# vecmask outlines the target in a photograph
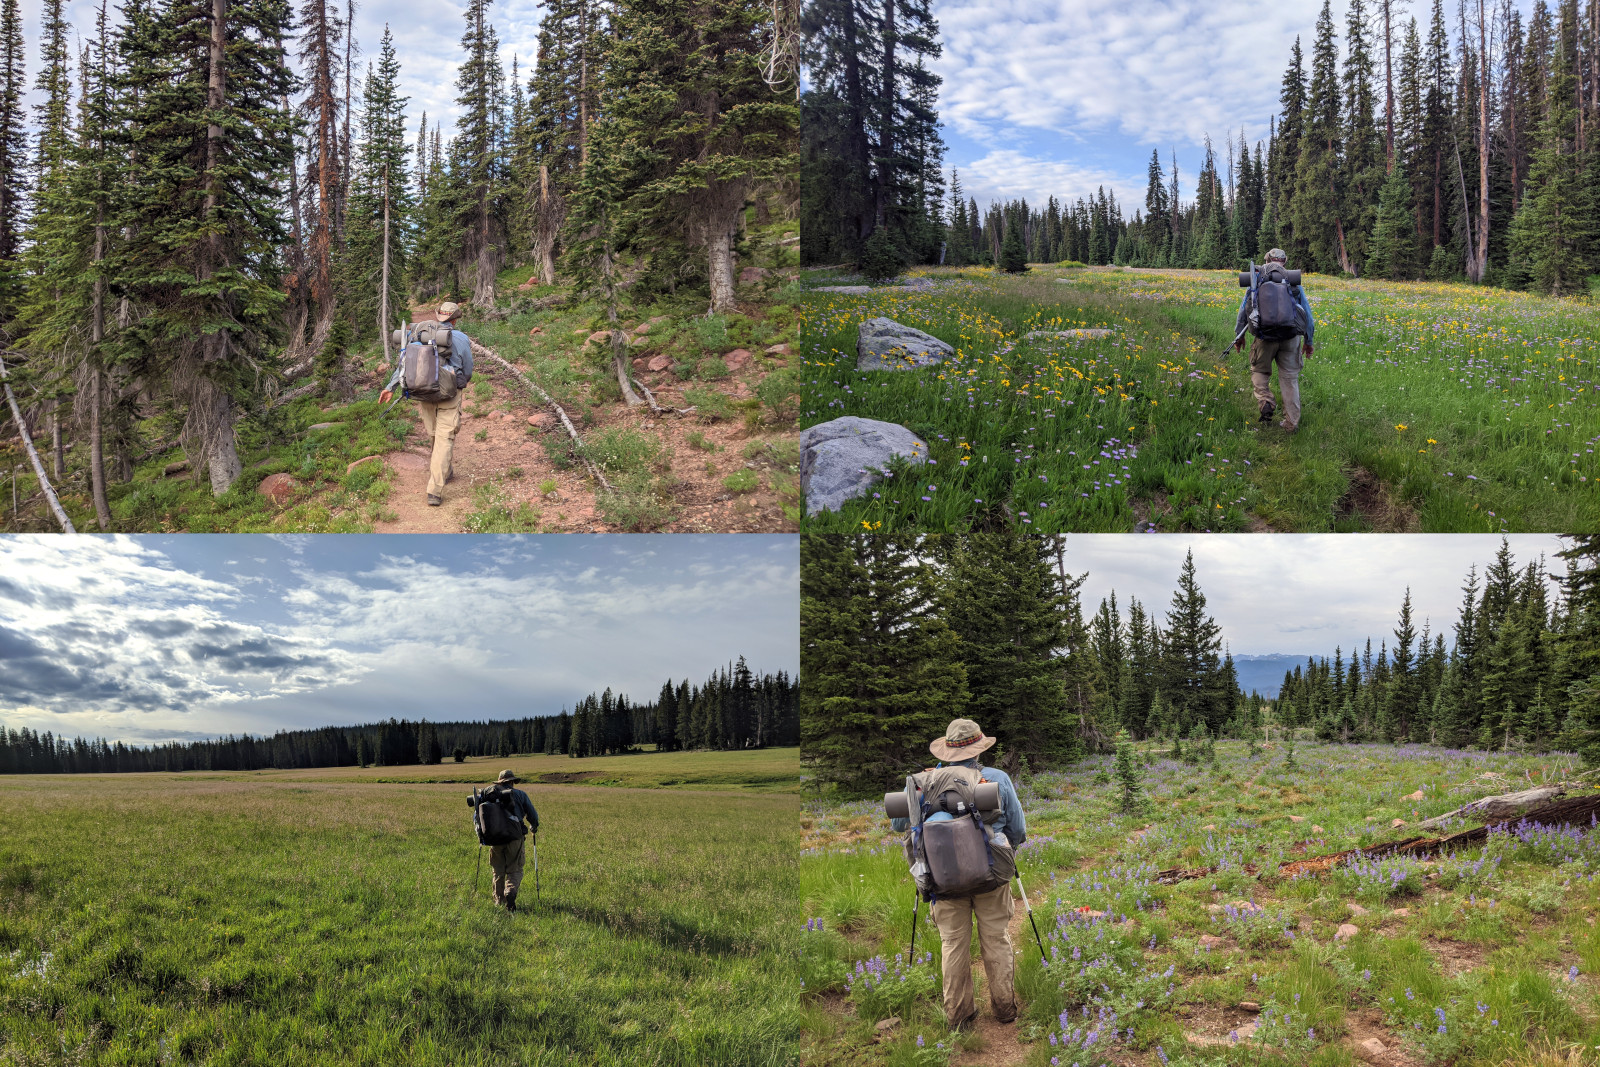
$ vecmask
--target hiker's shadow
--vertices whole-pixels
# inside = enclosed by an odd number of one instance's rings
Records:
[[[604,928],[619,935],[648,938],[667,948],[698,955],[729,956],[756,955],[760,949],[753,941],[735,938],[670,916],[627,914],[584,905],[546,902],[535,906],[539,911],[563,914],[580,922]]]

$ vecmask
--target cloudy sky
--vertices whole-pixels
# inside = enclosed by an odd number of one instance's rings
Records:
[[[414,143],[423,110],[428,114],[430,125],[442,115],[448,135],[457,113],[454,83],[463,54],[460,43],[464,27],[465,0],[410,0],[403,4],[388,0],[356,0],[355,41],[361,54],[354,63],[357,99],[369,59],[375,63],[385,24],[391,28],[401,68],[401,93],[411,98],[406,110],[409,145]],[[497,31],[504,70],[509,77],[513,54],[519,55],[524,86],[536,55],[538,26],[542,11],[538,0],[492,0],[489,19]],[[19,0],[28,46],[27,82],[30,87],[37,81],[40,31],[44,0]],[[100,0],[66,0],[65,17],[76,30],[72,51],[76,57],[83,33],[93,32]],[[117,20],[118,0],[109,0],[113,25]],[[27,104],[39,103],[40,94],[32,89]],[[343,10],[344,0],[329,0]],[[300,0],[294,0],[292,6],[298,14]]]
[[[1492,535],[1252,535],[1136,536],[1131,535],[1069,535],[1066,560],[1068,572],[1090,574],[1082,590],[1086,616],[1114,589],[1124,617],[1130,594],[1164,621],[1186,552],[1193,549],[1198,583],[1234,654],[1332,654],[1336,645],[1348,650],[1372,638],[1375,649],[1380,639],[1390,639],[1406,588],[1410,586],[1415,624],[1420,633],[1424,619],[1432,619],[1434,632],[1444,627],[1448,646],[1469,567],[1476,563],[1480,577],[1499,547],[1500,538]],[[1564,572],[1564,561],[1554,556],[1565,544],[1553,535],[1512,535],[1508,540],[1519,567],[1544,555],[1549,571]]]
[[[792,535],[663,535],[491,537],[402,535],[107,537],[0,537],[0,724],[140,742],[372,721],[393,716],[442,720],[553,714],[607,685],[640,700],[653,699],[666,677],[697,682],[742,653],[757,672],[798,670],[798,548]]]
[[[1266,136],[1295,37],[1300,36],[1308,57],[1322,0],[1278,0],[1272,3],[1220,3],[1204,0],[935,0],[933,8],[942,30],[943,57],[931,65],[944,79],[939,103],[948,149],[945,167],[959,169],[963,187],[979,201],[1022,196],[1042,204],[1051,193],[1070,202],[1104,185],[1129,207],[1142,206],[1151,151],[1159,148],[1165,168],[1176,149],[1183,199],[1193,199],[1206,134],[1220,147],[1242,129],[1251,143]],[[1423,0],[1395,4],[1399,19],[1417,17],[1425,33],[1432,6]],[[1347,2],[1334,0],[1333,15],[1342,53]],[[1456,3],[1444,4],[1448,23],[1455,26]],[[1533,0],[1514,0],[1526,18]]]

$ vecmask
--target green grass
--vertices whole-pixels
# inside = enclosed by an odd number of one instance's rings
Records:
[[[1600,323],[1590,304],[1459,285],[1356,282],[1313,276],[1306,283],[1318,322],[1316,350],[1301,378],[1304,413],[1297,436],[1257,422],[1244,355],[1219,356],[1231,338],[1240,290],[1230,272],[1042,268],[1016,278],[978,269],[922,271],[939,284],[930,290],[885,289],[866,297],[815,293],[805,303],[806,392],[800,421],[807,426],[848,414],[902,423],[922,437],[933,466],[897,466],[875,496],[808,519],[809,529],[845,529],[870,521],[888,528],[961,529],[1016,520],[1042,530],[1204,529],[1505,531],[1589,528],[1600,521],[1594,363]],[[959,355],[939,367],[907,372],[858,372],[854,369],[856,326],[873,315],[886,315],[952,343]],[[1086,328],[1112,328],[1110,338],[1024,338],[1028,332]]]
[[[378,783],[350,773],[0,778],[0,1062],[11,1064],[786,1064],[794,1062],[799,1012],[793,997],[795,806],[793,794],[529,785],[544,827],[538,838],[542,903],[534,903],[531,864],[515,916],[491,906],[485,880],[473,891],[477,847],[466,818],[466,784]],[[722,772],[739,776],[749,754],[730,753]],[[711,756],[689,753],[684,759],[711,770]],[[786,759],[794,782],[793,749],[761,759]]]
[[[1396,886],[1388,873],[1346,869],[1291,879],[1276,875],[1278,862],[1413,835],[1412,824],[1488,792],[1553,778],[1572,758],[1370,745],[1297,744],[1297,770],[1285,769],[1282,749],[1220,742],[1216,766],[1172,761],[1152,745],[1146,753],[1149,806],[1139,817],[1117,815],[1109,756],[1092,758],[1067,771],[1033,775],[1020,788],[1030,836],[1017,858],[1052,963],[1045,967],[1026,919],[1020,926],[1018,986],[1024,1005],[1017,1032],[1030,1067],[1074,1062],[1059,1016],[1086,1032],[1102,1009],[1116,1012],[1120,1038],[1102,1032],[1093,1062],[1154,1065],[1162,1049],[1173,1064],[1349,1064],[1357,1032],[1403,1048],[1415,1063],[1467,1065],[1566,1063],[1569,1047],[1589,1049],[1573,1062],[1593,1065],[1600,1036],[1599,834],[1555,846],[1502,833],[1483,846],[1414,867]],[[808,1000],[807,1043],[816,1061],[876,1065],[910,1053],[915,1034],[949,1042],[936,989],[938,933],[924,916],[917,943],[936,957],[913,968],[924,991],[897,1009],[905,1023],[889,1042],[874,1042],[879,1006],[847,990],[844,974],[857,962],[906,952],[912,896],[904,858],[878,802],[821,800],[810,801],[802,817],[801,905],[815,926],[802,937],[801,974]],[[1221,865],[1209,876],[1162,886],[1151,877],[1156,870]],[[1248,1021],[1261,1021],[1263,1040],[1227,1047],[1227,1033]],[[1201,1048],[1184,1035],[1222,1037],[1224,1047]],[[1343,922],[1358,927],[1354,939],[1333,940]],[[1235,901],[1253,902],[1261,913],[1225,909]],[[1104,920],[1083,917],[1084,908],[1108,913]],[[1260,1005],[1260,1014],[1236,1007],[1243,1000]],[[1207,948],[1201,934],[1224,939]],[[1424,801],[1403,799],[1421,787]]]

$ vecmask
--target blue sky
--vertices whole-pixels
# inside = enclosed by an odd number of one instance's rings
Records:
[[[1124,619],[1130,594],[1164,621],[1186,552],[1193,549],[1197,580],[1234,654],[1331,655],[1338,644],[1347,651],[1372,637],[1374,647],[1391,636],[1407,585],[1411,591],[1417,631],[1431,618],[1435,633],[1444,626],[1448,648],[1468,568],[1476,563],[1480,577],[1500,546],[1496,535],[1224,534],[1142,536],[1112,534],[1068,536],[1066,566],[1069,573],[1090,574],[1081,591],[1086,615],[1095,611],[1114,588]],[[1565,563],[1554,555],[1566,545],[1555,535],[1511,535],[1508,540],[1519,567],[1545,555],[1547,570],[1564,573]]]
[[[1126,205],[1126,217],[1143,202],[1150,151],[1157,148],[1167,169],[1176,148],[1183,199],[1192,199],[1208,132],[1222,155],[1227,137],[1265,140],[1296,35],[1309,53],[1322,0],[1291,0],[1239,4],[1197,0],[936,0],[933,10],[942,30],[943,57],[931,65],[944,78],[939,105],[947,144],[946,171],[958,168],[964,189],[981,203],[1020,196],[1042,205],[1051,193],[1069,202],[1104,185]],[[1396,1],[1397,26],[1414,15],[1425,31],[1432,7],[1429,0]],[[1335,0],[1333,14],[1342,52],[1347,2]],[[1456,0],[1444,4],[1448,23],[1455,27]],[[1532,0],[1516,0],[1526,19]]]
[[[551,714],[606,686],[642,701],[653,699],[666,678],[700,680],[741,654],[757,672],[798,671],[798,545],[794,535],[677,535],[505,537],[379,535],[115,537],[0,537],[0,725],[141,742],[372,721],[387,718],[473,719]]]
[[[413,145],[424,109],[431,123],[443,116],[447,135],[457,114],[454,83],[464,53],[460,46],[464,25],[465,0],[409,0],[405,3],[357,0],[354,21],[358,56],[353,65],[356,76],[353,94],[359,103],[360,83],[370,59],[375,63],[385,23],[391,27],[401,68],[401,92],[411,98],[406,110],[408,145]],[[537,0],[491,0],[490,19],[498,34],[503,68],[509,77],[513,54],[520,56],[521,80],[525,86],[537,52],[538,25],[543,11]],[[28,45],[26,75],[30,88],[39,77],[40,27],[45,0],[19,0]],[[74,58],[82,44],[81,34],[93,33],[100,0],[67,0],[64,9],[66,19],[76,30],[71,47]],[[119,2],[111,0],[108,20],[116,26]],[[28,105],[38,104],[41,94],[31,90]],[[303,0],[290,0],[297,17]],[[329,0],[343,12],[345,0]],[[77,71],[75,62],[71,74],[76,88]],[[299,48],[291,44],[291,54]]]

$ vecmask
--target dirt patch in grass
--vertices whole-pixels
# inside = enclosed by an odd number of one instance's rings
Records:
[[[1422,1061],[1413,1057],[1401,1046],[1399,1037],[1385,1026],[1381,1016],[1374,1012],[1357,1013],[1349,1012],[1344,1019],[1347,1028],[1346,1043],[1355,1052],[1358,1061],[1382,1067],[1422,1067]],[[1363,1042],[1375,1038],[1385,1047],[1381,1054],[1375,1056],[1363,1050]]]
[[[1415,532],[1420,530],[1420,520],[1415,510],[1396,499],[1389,487],[1366,467],[1356,466],[1349,473],[1349,487],[1335,504],[1334,519],[1337,524],[1359,519],[1369,526],[1373,532],[1387,533],[1400,532]]]
[[[1428,939],[1424,942],[1440,964],[1446,977],[1453,977],[1475,969],[1482,965],[1490,949],[1484,946],[1446,939]]]

